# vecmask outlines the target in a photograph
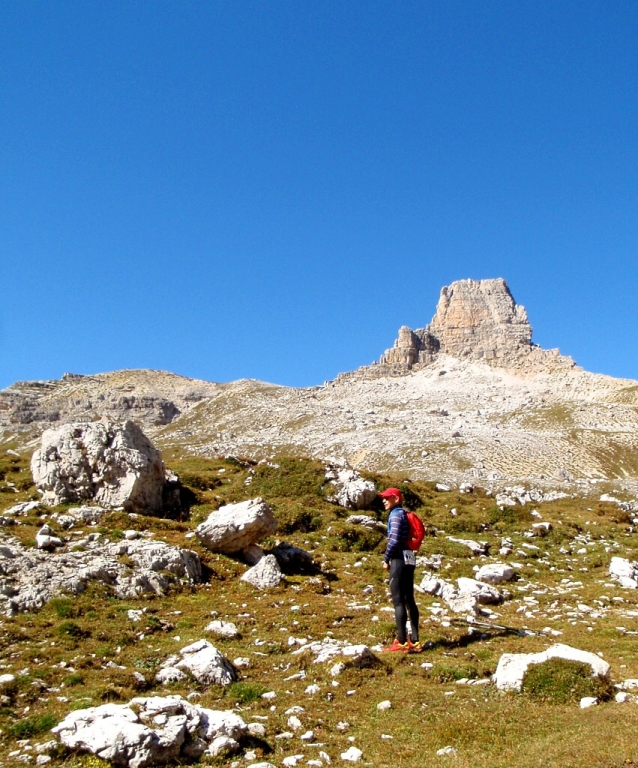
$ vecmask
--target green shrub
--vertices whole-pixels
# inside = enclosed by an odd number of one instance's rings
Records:
[[[74,617],[76,614],[72,600],[68,598],[55,598],[50,601],[51,608],[52,607],[59,618],[67,619]]]
[[[257,468],[251,484],[251,494],[260,495],[266,498],[281,497],[322,497],[325,483],[325,470],[320,462],[308,459],[284,458],[278,460],[279,467],[277,468],[261,465]]]
[[[268,690],[263,685],[256,683],[240,682],[236,682],[230,684],[226,689],[226,695],[238,703],[243,704],[247,704],[257,700]]]
[[[64,680],[65,685],[71,687],[84,684],[84,678],[81,674],[76,672],[65,677]]]
[[[33,737],[40,733],[50,730],[57,722],[57,718],[52,713],[45,713],[41,715],[34,715],[14,723],[9,724],[6,730],[7,735],[11,738],[18,739],[28,739]]]
[[[591,670],[590,665],[563,659],[551,659],[546,662],[530,666],[523,680],[522,691],[526,694],[550,703],[561,704],[577,701],[584,697],[593,697],[601,699],[608,699],[611,695],[611,683],[606,679],[591,676]]]
[[[56,629],[57,634],[61,636],[66,636],[74,638],[81,638],[89,636],[89,632],[83,629],[80,625],[73,621],[63,621]]]
[[[338,551],[346,551],[369,552],[374,551],[385,538],[385,534],[380,531],[369,529],[363,526],[341,523],[333,526],[331,541],[334,549]]]

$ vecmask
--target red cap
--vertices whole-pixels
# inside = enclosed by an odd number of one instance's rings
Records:
[[[399,489],[394,487],[390,487],[383,491],[378,494],[381,498],[396,497],[402,502],[402,494]]]

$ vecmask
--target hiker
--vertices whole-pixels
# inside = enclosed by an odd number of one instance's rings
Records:
[[[389,511],[388,524],[388,541],[382,567],[389,572],[389,581],[397,629],[397,637],[393,643],[383,650],[389,652],[419,652],[423,649],[418,636],[419,611],[414,598],[414,577],[416,561],[415,552],[408,548],[408,540],[410,536],[410,529],[407,512],[402,506],[402,495],[399,489],[391,487],[378,494],[382,500],[385,510]],[[407,624],[408,614],[410,621],[410,637],[407,636]]]

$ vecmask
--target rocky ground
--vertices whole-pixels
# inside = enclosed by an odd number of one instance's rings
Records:
[[[103,765],[97,756],[63,748],[63,744],[81,745],[91,721],[101,738],[116,722],[126,736],[117,750],[99,752],[114,764],[154,765],[167,758],[217,765],[345,765],[352,761],[375,766],[616,766],[638,764],[635,739],[638,710],[632,691],[638,674],[638,596],[632,563],[638,556],[632,499],[564,497],[548,501],[537,489],[513,489],[497,499],[480,487],[436,485],[400,474],[367,476],[377,487],[398,483],[429,527],[417,568],[423,654],[387,655],[379,649],[393,638],[392,610],[380,561],[384,536],[373,523],[383,516],[376,507],[355,513],[327,500],[336,495],[323,464],[296,457],[261,464],[188,456],[178,446],[163,452],[167,467],[179,473],[191,503],[176,520],[115,511],[85,515],[79,505],[15,507],[37,495],[28,475],[29,455],[5,446],[0,457],[0,518],[5,520],[0,548],[4,590],[23,591],[30,572],[45,565],[57,573],[75,557],[108,564],[117,577],[87,579],[80,590],[52,582],[39,605],[6,602],[0,625],[1,761],[5,764]],[[311,554],[314,564],[289,565],[278,586],[260,590],[239,578],[250,568],[239,557],[212,553],[194,532],[219,505],[264,497],[278,522],[278,531],[260,542],[268,554],[280,538]],[[504,654],[545,652],[557,642],[592,654],[610,665],[608,680],[591,677],[589,668],[560,661],[530,669],[521,692],[501,692],[492,678]],[[129,590],[143,568],[165,579],[160,589]],[[476,588],[475,577],[507,564],[507,580]],[[38,550],[37,540],[45,523],[60,543]],[[6,566],[17,559],[26,565],[14,572]]]

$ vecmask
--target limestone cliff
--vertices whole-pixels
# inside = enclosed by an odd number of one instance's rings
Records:
[[[543,350],[532,343],[532,329],[524,307],[516,303],[505,281],[499,278],[486,280],[461,280],[442,288],[436,312],[430,324],[414,331],[406,326],[401,327],[393,347],[385,352],[379,361],[382,369],[392,368],[397,372],[417,370],[433,362],[440,355],[447,355],[461,360],[480,361],[502,368],[543,370],[559,367],[574,368],[572,359],[559,355],[558,350]]]

